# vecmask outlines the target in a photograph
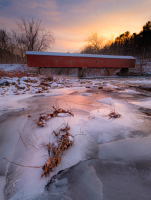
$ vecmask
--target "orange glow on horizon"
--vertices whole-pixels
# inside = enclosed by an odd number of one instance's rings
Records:
[[[17,27],[15,21],[17,21],[21,15],[25,18],[29,19],[33,17],[36,19],[42,19],[42,24],[48,31],[52,31],[56,42],[51,51],[66,52],[70,51],[71,52],[79,51],[81,47],[85,44],[85,39],[92,34],[91,33],[96,31],[98,35],[103,37],[107,40],[109,40],[111,35],[114,35],[114,38],[123,33],[129,30],[131,34],[135,32],[138,33],[141,31],[142,27],[146,22],[151,20],[151,14],[150,10],[151,6],[151,1],[147,0],[142,1],[140,0],[105,0],[107,1],[101,0],[75,1],[77,0],[70,1],[66,0],[62,1],[52,0],[43,0],[43,2],[34,0],[30,1],[31,0],[22,1],[24,0],[10,0],[8,5],[5,1],[0,6],[1,11],[0,24],[1,28],[5,28],[9,31]]]

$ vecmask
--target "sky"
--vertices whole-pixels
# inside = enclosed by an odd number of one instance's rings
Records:
[[[92,32],[97,32],[99,36],[103,37],[107,40],[111,38],[112,36],[116,37],[121,34],[127,31],[130,31],[130,33],[139,33],[146,22],[151,21],[151,14],[150,10],[151,6],[151,0],[84,0],[0,0],[0,28],[4,28],[9,31],[17,27],[16,22],[21,16],[27,19],[34,18],[38,20],[42,20],[42,26],[44,26],[46,30],[52,32],[55,39],[55,44],[48,51],[57,52],[79,52],[81,48],[85,43],[85,40],[90,36]]]

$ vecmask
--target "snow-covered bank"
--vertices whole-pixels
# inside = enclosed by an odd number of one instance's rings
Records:
[[[9,64],[0,64],[0,70],[3,70],[7,72],[10,71],[19,71],[23,72],[29,68],[25,65],[23,64],[11,64],[13,65]]]
[[[72,76],[77,77],[78,75],[78,68],[41,68],[40,70],[36,67],[29,67],[25,64],[0,64],[0,77],[3,76],[15,77],[15,74],[20,77],[27,76],[35,76],[39,75],[39,72],[42,75],[50,76],[51,75],[55,76],[57,75]],[[83,71],[83,76],[85,77],[89,77],[112,76],[112,77],[120,75],[120,68],[114,69],[108,69],[108,71],[104,68],[94,68],[93,70],[88,68],[84,68]],[[148,62],[144,60],[144,63],[136,62],[135,68],[130,68],[129,71],[129,76],[144,76],[146,77],[151,76],[151,62]]]

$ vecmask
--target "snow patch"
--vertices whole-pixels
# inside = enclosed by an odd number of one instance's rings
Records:
[[[105,98],[98,100],[99,104],[100,103],[106,104],[112,106],[114,103],[113,99],[111,97]]]

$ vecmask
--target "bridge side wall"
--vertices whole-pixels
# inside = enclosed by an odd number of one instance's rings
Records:
[[[26,55],[27,59],[27,65],[30,67],[42,67],[65,68],[89,68],[135,68],[135,59],[126,59],[108,58],[100,58],[86,57],[82,57],[64,56],[59,56],[41,55]]]

